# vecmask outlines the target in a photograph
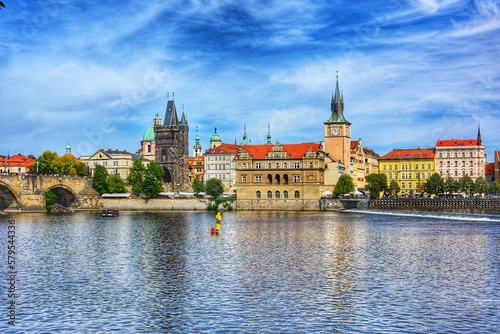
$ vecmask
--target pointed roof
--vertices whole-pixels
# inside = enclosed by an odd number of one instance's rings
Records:
[[[223,143],[218,146],[210,149],[205,152],[205,156],[213,154],[236,154],[241,146],[235,144],[231,144]]]
[[[478,130],[477,139],[478,145],[482,145],[482,142],[480,130],[480,125],[478,121]]]
[[[268,133],[266,139],[267,139],[266,143],[268,144],[271,144],[272,143],[271,140],[270,127],[270,123],[268,123]]]
[[[436,144],[436,147],[441,147],[460,146],[479,146],[483,144],[479,141],[481,140],[471,139],[452,139],[450,140],[438,140]]]
[[[347,121],[343,114],[344,108],[344,103],[343,94],[341,94],[339,87],[338,78],[338,74],[337,72],[336,86],[335,93],[332,94],[331,103],[331,116],[328,120],[324,122],[324,124],[337,123],[346,123],[350,125],[351,123]]]
[[[175,126],[179,123],[175,104],[174,100],[168,100],[167,104],[164,121],[164,125],[169,126]]]
[[[434,159],[435,155],[435,151],[434,148],[411,148],[409,149],[394,149],[388,153],[379,158],[379,160],[399,160],[429,159]]]
[[[195,149],[199,149],[201,150],[202,148],[200,142],[200,138],[198,134],[198,126],[196,126],[196,133],[195,140],[195,144],[193,148]]]
[[[251,144],[251,140],[248,138],[246,130],[246,122],[244,125],[244,132],[243,139],[241,144],[244,145],[249,145]]]

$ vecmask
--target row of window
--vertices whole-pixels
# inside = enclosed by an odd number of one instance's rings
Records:
[[[265,169],[263,168],[272,169],[282,169],[293,168],[297,169],[301,168],[301,162],[296,161],[298,162],[266,162],[268,163],[260,162],[256,162],[253,164],[255,169]],[[318,166],[318,162],[312,163],[314,162],[310,162],[309,164],[309,168],[317,168]],[[243,169],[247,169],[247,167],[251,167],[251,164],[243,163],[241,165]]]
[[[459,166],[459,162],[458,161],[454,161],[453,163],[453,167],[457,167]],[[466,161],[462,161],[460,165],[462,166],[460,167],[466,167]],[[446,162],[446,167],[451,167],[452,163],[449,161]],[[473,161],[469,161],[469,167],[473,167]],[[443,167],[443,163],[441,160],[439,163],[439,167]]]
[[[449,170],[445,172],[447,177],[452,176],[452,173]],[[474,176],[473,169],[469,170],[469,176]],[[465,176],[466,175],[466,171],[464,170],[461,171],[461,176]],[[456,169],[453,174],[455,176],[459,176],[459,173]],[[439,171],[440,176],[444,177],[443,176],[443,174],[444,174],[442,170]]]
[[[279,173],[274,176],[274,177],[270,174],[268,174],[266,178],[268,184],[273,184],[273,182],[277,184],[288,184],[289,177],[288,174],[284,174],[282,178]],[[255,175],[254,180],[255,183],[262,183],[262,179],[263,181],[262,175]],[[300,175],[293,175],[293,182],[296,183],[300,183],[301,181]],[[243,183],[247,183],[247,175],[242,175],[241,178],[241,182]]]
[[[102,164],[102,166],[108,166],[108,161],[94,161],[93,164],[94,168],[97,165]],[[119,166],[119,161],[109,161],[112,162],[112,166]],[[125,166],[127,166],[129,165],[129,161],[127,159],[125,162]],[[86,166],[89,166],[89,162],[85,162]],[[110,165],[111,167],[111,164]]]
[[[388,166],[384,164],[382,168],[384,170],[398,170],[398,165],[394,165],[394,169],[392,165],[388,165]],[[406,165],[401,165],[401,170],[412,170],[412,165],[410,164]],[[418,170],[419,169],[419,165],[417,164],[414,165],[414,170]],[[420,167],[420,169],[425,170],[425,164],[421,164]],[[427,164],[427,169],[431,169],[431,164]]]
[[[207,170],[226,170],[230,169],[230,164],[207,164],[206,167]]]
[[[466,156],[466,152],[461,152],[460,154],[462,158],[465,158]],[[453,156],[455,157],[453,158],[458,158],[459,152],[454,152]],[[451,157],[451,153],[450,152],[446,152],[446,157],[449,158]],[[443,152],[440,152],[439,154],[439,158],[443,158]],[[473,152],[469,152],[469,157],[473,157]]]
[[[206,156],[207,161],[231,161],[232,159],[232,157],[228,155],[216,155],[214,156]]]
[[[395,173],[394,176],[395,180],[396,178],[397,180],[400,175],[401,179],[412,179],[412,177],[413,173]],[[425,179],[426,177],[426,173],[422,172],[421,173],[417,172],[415,173],[414,174],[416,179]],[[393,178],[393,174],[389,172],[388,176],[389,180]],[[427,173],[427,179],[431,177],[431,173]]]
[[[280,199],[281,197],[281,192],[279,191],[275,191],[274,195],[274,199]],[[271,190],[267,191],[267,199],[273,199],[273,194]],[[288,191],[284,190],[282,194],[283,195],[283,199],[288,199],[289,197]],[[294,197],[295,199],[299,199],[300,197],[300,193],[297,189],[294,193]],[[257,199],[261,199],[262,197],[261,191],[256,191],[256,197]]]

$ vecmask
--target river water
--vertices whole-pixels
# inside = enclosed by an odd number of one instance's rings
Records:
[[[1,297],[0,332],[53,333],[367,333],[379,332],[444,333],[498,332],[500,328],[500,216],[428,214],[378,214],[374,212],[224,212],[220,235],[211,236],[210,229],[214,222],[214,214],[206,212],[123,213],[117,218],[103,218],[98,214],[85,213],[63,214],[12,214],[0,216],[0,251]],[[12,219],[15,223],[15,297],[9,298],[7,257],[8,225]],[[15,326],[8,325],[10,300],[15,300]]]

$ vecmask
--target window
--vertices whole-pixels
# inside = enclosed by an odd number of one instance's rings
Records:
[[[283,193],[283,197],[284,199],[288,199],[288,191],[285,190]]]
[[[383,165],[383,170],[386,170],[386,165]]]
[[[469,166],[472,167],[473,167],[473,161],[470,161]]]
[[[275,192],[275,197],[276,199],[280,199],[280,192],[278,191]]]
[[[279,163],[275,163],[275,168],[279,169]]]
[[[405,184],[406,183],[402,182],[402,188],[405,189]]]
[[[287,164],[285,161],[283,164],[283,168],[287,168]]]
[[[295,183],[301,182],[300,181],[300,175],[293,175],[293,179]]]
[[[458,176],[458,171],[455,170],[455,171],[454,175],[457,176]]]
[[[247,176],[246,175],[242,175],[242,183],[246,183],[247,181]]]
[[[262,183],[262,176],[260,175],[256,175],[255,178],[255,182],[258,183]]]
[[[313,166],[313,163],[311,161],[310,163],[310,167],[312,170]]]
[[[272,165],[269,161],[268,165],[268,169],[271,169],[272,167]]]
[[[267,192],[267,197],[268,199],[272,199],[272,192],[270,191]]]
[[[298,162],[294,162],[294,168],[300,168],[300,163]]]
[[[147,152],[150,153],[151,151],[151,144],[148,144],[147,147]]]
[[[299,199],[300,198],[300,194],[298,190],[296,190],[294,194],[295,199]]]
[[[389,179],[392,179],[392,173],[389,173],[388,176]]]
[[[255,168],[257,169],[261,169],[261,163],[260,162],[256,162],[255,164]]]
[[[256,192],[256,197],[257,199],[261,199],[261,192],[259,191]]]
[[[469,175],[472,176],[473,176],[473,170],[470,170]]]

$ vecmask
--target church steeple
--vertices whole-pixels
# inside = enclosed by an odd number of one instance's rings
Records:
[[[478,130],[477,139],[477,143],[478,145],[482,145],[482,140],[480,130],[480,124],[478,121]]]
[[[202,148],[201,144],[200,143],[200,139],[198,133],[198,125],[196,128],[195,144],[193,147],[193,153],[194,157],[196,157],[201,156]]]
[[[343,95],[340,90],[339,86],[338,77],[338,73],[337,71],[336,83],[336,87],[335,91],[332,95],[331,102],[331,117],[323,124],[334,123],[346,123],[350,124],[345,118],[343,113],[344,109],[344,102]]]
[[[169,100],[169,94],[167,94],[167,98],[168,100],[165,115],[164,121],[164,125],[169,126],[177,126],[179,122],[176,110],[176,108],[174,100]]]
[[[270,123],[268,123],[268,133],[266,139],[267,137],[267,142],[266,142],[267,144],[271,144],[271,140],[270,127]]]
[[[248,138],[246,130],[246,123],[244,123],[244,130],[243,139],[241,144],[243,145],[247,145],[251,144],[251,140]]]

